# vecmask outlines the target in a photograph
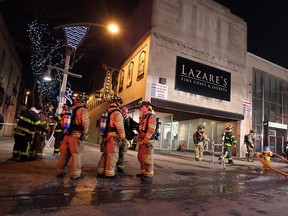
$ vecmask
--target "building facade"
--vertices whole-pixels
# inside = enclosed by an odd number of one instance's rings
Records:
[[[0,15],[0,80],[1,84],[0,89],[0,109],[4,117],[4,125],[0,132],[0,136],[12,136],[14,127],[16,122],[15,121],[16,112],[18,101],[19,95],[19,91],[21,80],[21,75],[22,65],[13,43],[12,42],[1,14]]]
[[[270,145],[280,149],[287,139],[287,114],[287,70],[247,52],[247,25],[245,21],[231,13],[229,9],[211,0],[177,0],[173,1],[161,0],[147,0],[140,3],[134,14],[136,23],[150,27],[139,38],[137,45],[132,49],[126,59],[120,66],[117,83],[115,90],[130,110],[133,118],[139,120],[139,109],[134,109],[136,104],[141,100],[149,100],[156,106],[155,114],[162,119],[161,132],[161,139],[155,143],[155,148],[174,150],[182,143],[188,149],[194,150],[193,135],[199,125],[204,125],[206,133],[210,140],[205,150],[211,150],[213,143],[220,143],[222,134],[227,125],[233,125],[233,132],[238,141],[236,146],[233,150],[233,154],[242,157],[246,156],[246,147],[243,142],[245,133],[248,133],[251,128],[256,129],[257,135],[257,151],[261,151],[263,146]],[[272,102],[262,95],[259,102],[259,88],[265,86],[265,91],[270,91],[272,87],[266,88],[266,79],[274,80],[282,86],[274,90],[282,94],[282,102],[277,100],[277,108],[271,105],[266,111],[266,103]],[[279,128],[275,139],[269,138],[269,134],[276,124]],[[270,109],[275,109],[275,114],[284,118],[268,118]],[[93,110],[98,114],[91,118],[99,119],[99,107]],[[261,76],[262,82],[258,81]],[[266,122],[270,126],[265,126]]]

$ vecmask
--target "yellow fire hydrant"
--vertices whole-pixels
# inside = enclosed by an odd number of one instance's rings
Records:
[[[266,164],[270,166],[270,157],[273,156],[273,152],[271,152],[269,147],[265,147],[263,152],[262,153],[264,156],[264,160]],[[262,168],[267,171],[268,171],[270,170],[271,169],[265,166]]]

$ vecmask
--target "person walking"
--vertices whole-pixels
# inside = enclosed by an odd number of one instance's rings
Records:
[[[133,130],[138,130],[138,124],[137,122],[133,120],[133,118],[129,116],[128,111],[129,110],[125,107],[124,106],[121,110],[124,120],[125,136],[126,134],[127,145],[120,145],[119,148],[119,158],[116,165],[117,165],[117,173],[121,173],[123,174],[125,173],[124,169],[125,165],[125,161],[124,159],[125,153],[126,153],[132,139],[133,141],[135,134]]]
[[[74,103],[72,106],[71,124],[64,137],[61,145],[60,146],[60,155],[58,159],[57,166],[56,171],[57,169],[57,177],[64,177],[66,174],[67,164],[71,158],[70,171],[70,180],[77,180],[85,178],[82,171],[82,162],[84,150],[84,142],[88,137],[89,133],[88,132],[90,120],[85,104],[86,100],[85,94],[80,94],[74,99]]]
[[[102,136],[102,154],[98,163],[97,174],[97,178],[117,179],[119,175],[116,175],[116,165],[119,158],[119,148],[121,147],[123,152],[127,151],[127,143],[125,134],[124,121],[123,116],[119,107],[120,107],[121,99],[111,100],[110,106],[108,110],[108,118],[107,125],[106,134]]]
[[[140,164],[141,172],[141,173],[136,175],[137,177],[141,177],[141,182],[151,184],[153,180],[154,172],[153,156],[154,150],[154,144],[156,125],[156,117],[152,112],[152,104],[148,101],[140,101],[139,105],[141,109],[142,116],[141,121],[139,124],[139,128],[138,143],[139,148],[138,153],[138,160]]]
[[[195,160],[197,161],[201,161],[203,158],[204,147],[205,141],[209,141],[208,137],[207,136],[204,131],[205,127],[203,125],[199,125],[197,129],[193,135],[194,146]]]
[[[254,152],[255,145],[254,142],[255,138],[254,140],[255,131],[254,130],[250,130],[249,134],[247,136],[246,146],[247,150],[247,161],[249,162],[253,162]]]
[[[222,135],[222,139],[224,143],[224,152],[223,159],[221,155],[219,158],[219,160],[223,160],[224,158],[228,158],[228,164],[234,164],[234,162],[232,158],[232,151],[231,149],[232,145],[236,144],[237,142],[236,138],[235,137],[232,133],[233,126],[231,125],[230,125],[225,128],[225,132]]]
[[[39,113],[42,109],[41,105],[38,104],[33,107],[30,108],[32,109],[27,109],[23,110],[18,114],[17,118],[18,120],[16,128],[14,130],[14,138],[15,142],[13,147],[12,160],[17,160],[20,162],[24,162],[28,161],[28,152],[37,128],[41,127],[41,120],[39,114]]]

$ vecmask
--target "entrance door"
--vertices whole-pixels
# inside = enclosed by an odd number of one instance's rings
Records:
[[[282,155],[284,147],[284,136],[277,136],[276,139],[276,153],[280,155]]]
[[[271,151],[274,153],[276,153],[277,146],[276,143],[276,137],[274,136],[269,136],[270,150]]]

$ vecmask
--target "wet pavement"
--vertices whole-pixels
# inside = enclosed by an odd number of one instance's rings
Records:
[[[284,176],[270,171],[264,172],[260,161],[246,162],[244,158],[234,158],[235,164],[231,165],[227,164],[224,171],[219,163],[214,163],[214,168],[209,168],[211,156],[206,154],[203,161],[197,162],[193,159],[193,153],[186,152],[155,151],[154,161],[155,169],[155,176],[151,185],[145,185],[135,176],[139,171],[139,164],[137,160],[137,152],[129,150],[126,155],[126,173],[117,180],[97,179],[97,164],[101,154],[98,145],[89,142],[85,147],[85,156],[83,168],[85,179],[77,181],[71,181],[69,177],[56,178],[56,169],[57,157],[53,156],[53,149],[49,148],[44,149],[45,160],[22,163],[11,161],[7,161],[11,156],[13,144],[13,138],[0,138],[0,166],[1,170],[0,187],[0,215],[116,215],[228,215],[283,215],[283,209],[286,205],[286,198],[288,193],[287,180]],[[288,165],[271,159],[271,165],[284,172],[288,171]]]

